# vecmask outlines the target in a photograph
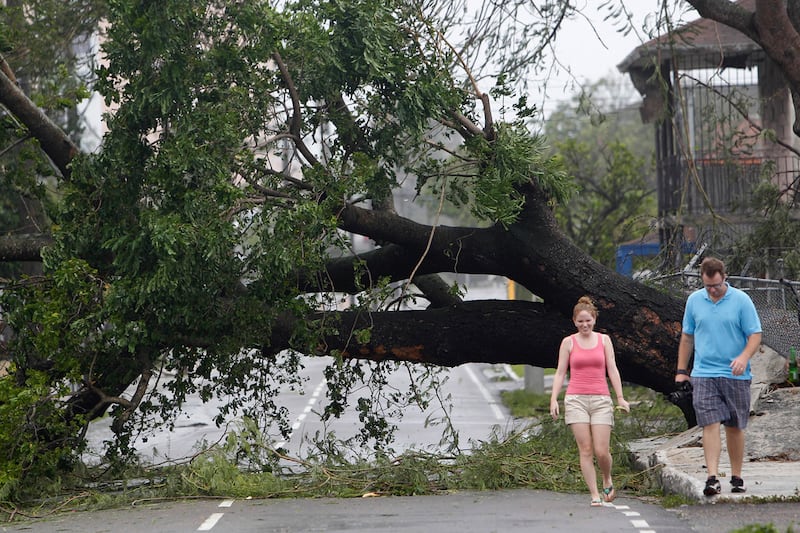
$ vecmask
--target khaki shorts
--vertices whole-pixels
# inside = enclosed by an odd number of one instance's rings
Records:
[[[565,411],[565,421],[567,425],[578,423],[599,424],[614,426],[614,410],[613,403],[610,396],[606,395],[565,395],[564,401]]]

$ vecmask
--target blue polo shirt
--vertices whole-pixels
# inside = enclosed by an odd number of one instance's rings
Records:
[[[687,300],[682,324],[683,332],[694,336],[694,359],[691,377],[724,377],[736,379],[752,379],[749,362],[743,375],[734,376],[729,364],[742,352],[750,335],[762,332],[760,320],[753,302],[746,293],[727,284],[727,290],[723,298],[715,303],[711,300],[705,287],[692,293]]]

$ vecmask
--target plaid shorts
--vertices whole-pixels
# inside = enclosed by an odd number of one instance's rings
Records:
[[[726,426],[746,429],[750,412],[750,403],[751,395],[750,390],[751,380],[741,380],[722,377],[710,378],[692,377],[691,381],[693,389],[693,405],[697,419],[698,426],[704,426],[716,423],[721,423]]]

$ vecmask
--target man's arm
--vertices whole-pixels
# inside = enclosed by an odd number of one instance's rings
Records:
[[[689,380],[690,378],[688,374],[688,366],[689,360],[692,353],[694,344],[693,336],[682,332],[678,350],[678,359],[675,380],[677,382],[681,382]],[[679,373],[683,371],[687,372],[686,374]]]
[[[747,362],[753,356],[758,349],[761,344],[762,340],[762,333],[754,333],[749,336],[745,347],[740,355],[745,357]]]

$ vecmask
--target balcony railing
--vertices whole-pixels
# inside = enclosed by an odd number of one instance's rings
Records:
[[[792,156],[768,159],[756,157],[744,157],[737,159],[697,158],[690,164],[687,160],[678,156],[669,156],[658,162],[659,183],[658,188],[658,199],[659,213],[663,215],[674,214],[679,212],[687,215],[700,215],[709,214],[712,210],[719,215],[746,215],[750,212],[748,204],[754,189],[763,179],[769,179],[782,188],[788,187],[800,173],[800,159]]]

